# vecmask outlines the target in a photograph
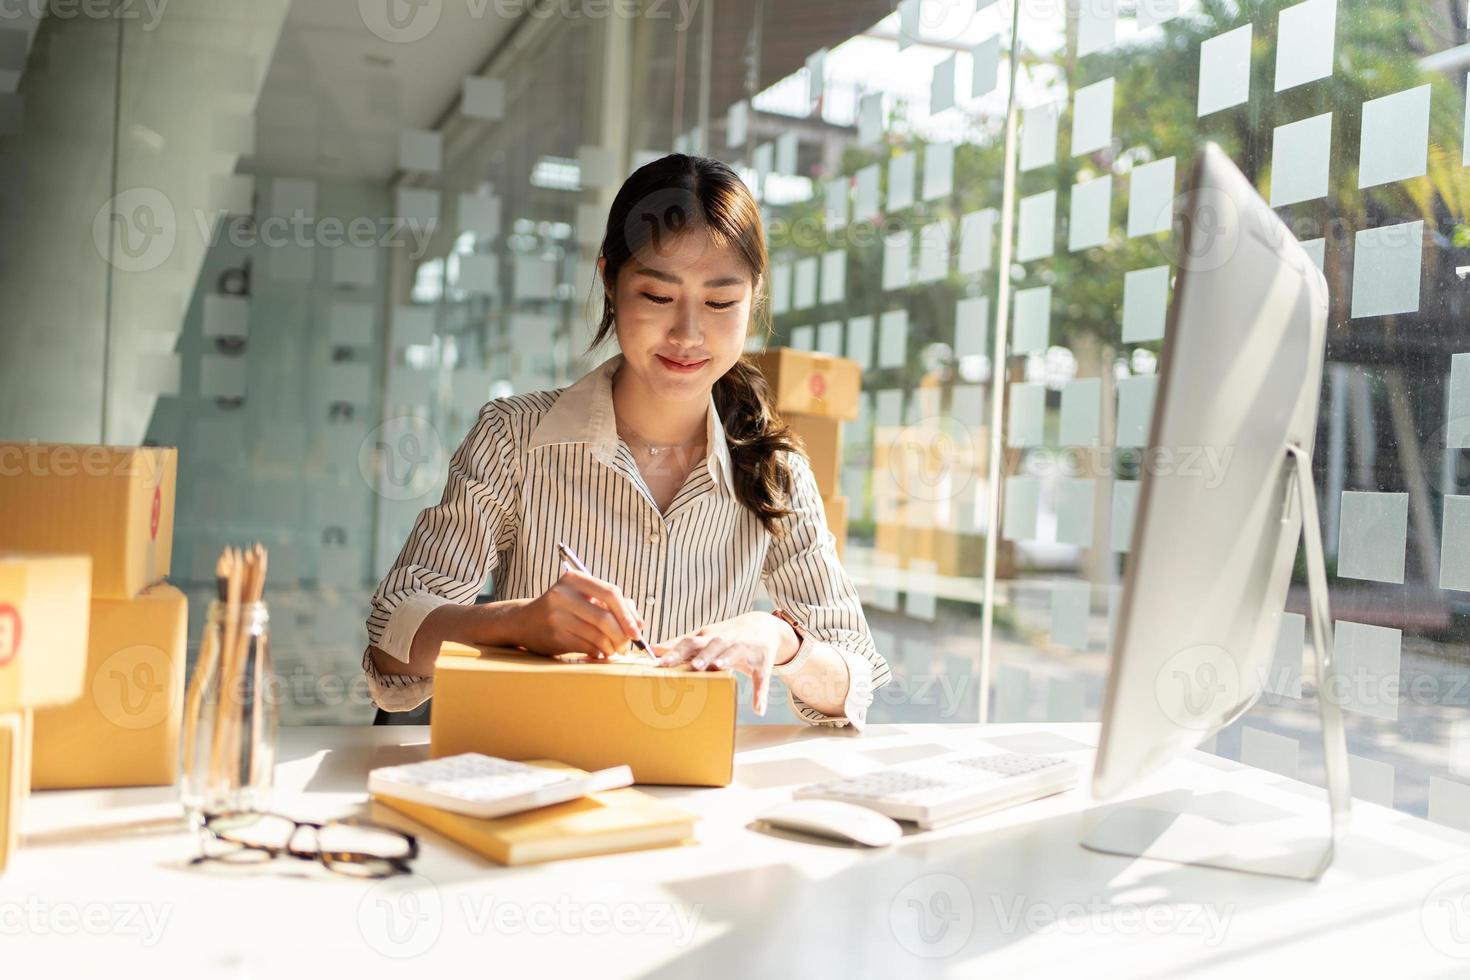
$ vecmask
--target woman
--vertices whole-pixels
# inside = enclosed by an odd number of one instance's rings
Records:
[[[433,664],[443,641],[524,648],[545,655],[579,651],[600,659],[626,651],[640,629],[662,665],[739,671],[753,679],[753,709],[764,715],[771,675],[784,678],[795,714],[810,724],[862,728],[875,689],[889,681],[889,667],[874,646],[855,588],[840,564],[809,462],[771,407],[768,385],[742,355],[760,298],[768,261],[758,206],[737,174],[716,160],[674,154],[645,165],[628,178],[612,204],[598,261],[604,292],[603,315],[590,351],[616,331],[620,352],[567,388],[491,400],[452,459],[442,501],[421,513],[399,557],[374,594],[364,665],[374,703],[389,712],[412,710],[431,696]],[[568,569],[557,551],[561,540],[583,559],[590,575]],[[757,584],[763,582],[777,608],[774,614],[753,610]],[[496,601],[474,604],[487,575],[493,576]]]

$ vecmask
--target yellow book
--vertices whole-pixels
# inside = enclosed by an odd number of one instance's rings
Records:
[[[483,819],[458,814],[423,804],[377,794],[372,794],[372,819],[399,826],[388,810],[395,811],[500,864],[510,866],[692,843],[696,815],[630,787],[595,793],[582,798],[493,819]],[[532,764],[586,774],[573,767],[549,760],[530,760]]]

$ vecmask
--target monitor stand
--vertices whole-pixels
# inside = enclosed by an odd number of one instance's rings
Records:
[[[1349,821],[1350,801],[1345,736],[1339,706],[1332,695],[1334,668],[1329,628],[1330,616],[1325,566],[1310,455],[1299,446],[1287,445],[1288,501],[1294,492],[1301,511],[1310,598],[1312,641],[1326,778],[1328,833],[1323,837],[1321,814],[1275,822],[1261,819],[1261,802],[1237,794],[1216,792],[1203,796],[1184,790],[1100,808],[1082,843],[1085,848],[1101,852],[1304,880],[1315,880],[1328,868]]]

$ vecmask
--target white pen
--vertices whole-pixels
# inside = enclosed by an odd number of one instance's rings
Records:
[[[558,541],[557,546],[563,558],[564,565],[569,565],[575,570],[583,574],[591,575],[589,570],[578,556],[565,543]],[[632,642],[651,658],[657,659],[656,655],[652,652],[635,623],[635,635]]]

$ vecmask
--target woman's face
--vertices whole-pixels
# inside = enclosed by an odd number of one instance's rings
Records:
[[[613,289],[617,333],[626,364],[655,395],[672,400],[702,399],[742,355],[757,286],[739,253],[732,247],[714,248],[704,230],[693,230],[656,250],[646,249],[625,261]]]

